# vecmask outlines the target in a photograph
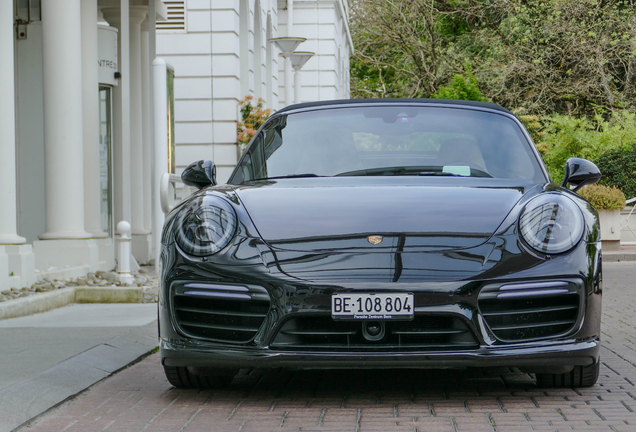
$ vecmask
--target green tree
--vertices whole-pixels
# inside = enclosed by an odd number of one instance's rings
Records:
[[[351,26],[356,52],[351,60],[352,92],[353,97],[428,97],[441,92],[440,87],[451,87],[455,74],[465,74],[464,65],[469,61],[474,67],[473,74],[484,97],[510,108],[525,108],[526,112],[540,115],[558,113],[592,117],[597,114],[636,108],[636,9],[626,0],[393,0],[365,0],[354,2],[351,17]]]

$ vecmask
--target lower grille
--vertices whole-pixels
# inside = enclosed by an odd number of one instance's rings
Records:
[[[293,318],[285,322],[279,330],[270,346],[275,349],[284,350],[327,350],[360,351],[383,351],[399,349],[404,351],[415,350],[451,350],[474,349],[478,347],[478,342],[466,325],[460,318],[442,315],[416,315],[412,321],[385,321],[386,332],[384,337],[380,340],[371,342],[364,338],[362,328],[364,321],[352,321],[334,320],[329,316],[308,316]]]
[[[270,306],[270,297],[264,287],[249,285],[244,286],[196,283],[186,283],[182,285],[173,286],[173,306],[176,323],[183,332],[189,335],[214,341],[224,342],[245,343],[250,342],[255,336],[264,321]]]
[[[503,341],[519,341],[539,339],[560,336],[565,334],[572,330],[578,320],[581,300],[581,282],[564,280],[562,281],[548,281],[524,283],[515,283],[496,286],[488,286],[482,289],[479,295],[479,308],[486,322],[496,337]]]

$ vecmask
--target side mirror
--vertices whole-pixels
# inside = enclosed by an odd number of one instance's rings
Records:
[[[565,176],[562,187],[566,187],[569,184],[574,186],[573,192],[581,188],[581,187],[597,183],[601,178],[601,172],[597,166],[592,162],[588,160],[580,158],[571,158],[567,160],[565,168]]]
[[[200,160],[189,165],[182,173],[181,178],[184,184],[201,189],[207,186],[216,185],[216,166],[211,160]]]

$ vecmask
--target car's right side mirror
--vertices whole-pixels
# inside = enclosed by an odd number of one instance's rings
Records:
[[[581,187],[597,183],[601,178],[601,170],[592,162],[582,158],[571,158],[567,160],[565,168],[565,176],[561,187],[566,187],[568,184],[574,186],[573,192],[581,188]]]
[[[211,160],[201,160],[191,164],[185,169],[181,175],[181,178],[184,184],[201,189],[207,186],[216,185],[216,166]]]

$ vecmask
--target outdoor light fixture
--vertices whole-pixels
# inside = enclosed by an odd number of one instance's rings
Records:
[[[282,55],[285,56],[292,54],[296,49],[299,45],[307,40],[306,38],[296,37],[278,37],[269,39],[269,42],[275,43],[278,48],[282,51]]]
[[[292,102],[292,86],[291,80],[292,62],[291,57],[294,51],[299,45],[307,40],[306,38],[296,37],[279,37],[269,39],[269,42],[273,42],[283,52],[281,53],[285,59],[285,67],[284,71],[285,81],[285,104],[288,105]]]
[[[291,63],[294,70],[294,103],[300,103],[301,101],[300,93],[301,89],[301,76],[300,71],[305,64],[309,61],[309,59],[316,54],[312,52],[293,52],[290,57],[291,57]]]

